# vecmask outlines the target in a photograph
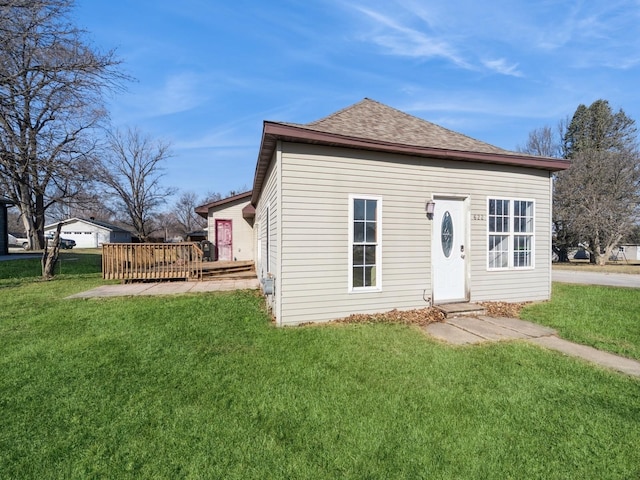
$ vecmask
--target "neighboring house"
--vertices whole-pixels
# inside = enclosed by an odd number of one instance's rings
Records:
[[[0,255],[7,255],[8,253],[9,242],[8,237],[8,222],[7,207],[15,205],[9,199],[0,198]]]
[[[640,245],[632,244],[623,245],[619,246],[619,249],[617,253],[616,260],[636,261],[640,260]],[[614,256],[616,254],[614,248]]]
[[[96,248],[105,243],[130,243],[132,240],[132,235],[129,231],[109,223],[93,219],[71,218],[62,222],[61,237],[74,240],[76,243],[76,248]],[[48,225],[44,228],[45,234],[50,233],[54,233],[59,222]]]
[[[549,299],[551,290],[551,173],[567,168],[570,162],[506,151],[436,125],[371,100],[367,99],[315,122],[300,124],[265,121],[252,192],[201,207],[207,207],[210,228],[221,219],[233,219],[233,243],[243,241],[250,251],[247,217],[255,206],[256,269],[260,279],[272,278],[274,285],[269,301],[278,326],[337,319],[356,313],[374,313],[397,309],[414,309],[442,303],[477,301],[528,301]],[[238,222],[246,230],[242,240],[237,236]]]
[[[208,239],[214,246],[214,259],[221,261],[233,261],[254,260],[254,248],[253,217],[256,211],[250,204],[252,192],[250,191],[197,207],[194,211],[208,220]]]

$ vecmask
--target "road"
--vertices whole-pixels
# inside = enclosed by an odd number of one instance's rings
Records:
[[[615,273],[589,272],[566,270],[554,270],[552,274],[552,278],[554,282],[567,283],[600,285],[621,287],[640,288],[640,275]]]

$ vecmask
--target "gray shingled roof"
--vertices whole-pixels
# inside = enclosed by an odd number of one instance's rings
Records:
[[[383,152],[421,157],[517,166],[552,171],[560,171],[568,168],[570,164],[567,160],[536,156],[505,150],[458,133],[405,113],[365,97],[364,100],[319,120],[305,124],[264,121],[263,133],[255,172],[251,204],[255,206],[261,194],[265,178],[279,141],[305,143]]]
[[[277,122],[286,125],[294,126],[310,130],[356,138],[413,146],[451,150],[497,154],[510,154],[514,153],[477,140],[408,114],[370,99],[365,99],[319,120],[304,124]]]

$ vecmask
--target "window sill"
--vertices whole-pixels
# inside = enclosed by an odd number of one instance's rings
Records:
[[[383,288],[379,287],[357,287],[353,288],[353,287],[348,290],[348,293],[353,293],[357,294],[364,293],[370,293],[381,292]]]
[[[524,271],[535,270],[535,267],[531,266],[532,267],[516,267],[494,268],[487,268],[486,271],[491,272],[498,272],[519,271]]]

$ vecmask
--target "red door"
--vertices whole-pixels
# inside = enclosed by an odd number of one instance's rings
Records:
[[[233,260],[232,235],[232,220],[215,220],[216,234],[216,242],[218,257],[218,261],[229,261]]]

